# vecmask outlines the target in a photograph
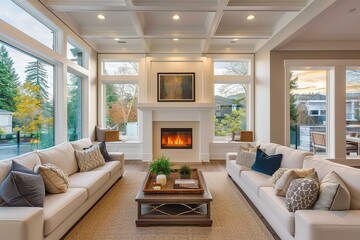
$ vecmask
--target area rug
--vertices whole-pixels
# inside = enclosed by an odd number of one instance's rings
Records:
[[[85,216],[64,239],[80,239],[99,239],[106,240],[119,239],[134,240],[138,239],[155,240],[186,240],[217,239],[228,240],[233,239],[250,240],[274,239],[273,237],[230,179],[225,172],[204,172],[204,176],[208,185],[213,198],[212,207],[212,215],[213,223],[212,227],[184,226],[162,226],[136,227],[135,222],[137,215],[137,205],[134,199],[146,175],[144,172],[127,172],[109,191]]]

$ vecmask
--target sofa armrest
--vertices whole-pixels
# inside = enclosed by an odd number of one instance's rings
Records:
[[[122,152],[109,152],[110,157],[111,161],[120,161],[121,165],[121,175],[125,174],[124,173],[124,168],[125,164],[124,153]]]
[[[309,210],[301,210],[295,212],[295,239],[300,240],[304,239],[311,240],[321,239],[334,240],[343,239],[350,240],[354,240],[359,239],[360,233],[360,210],[338,211],[331,211]]]
[[[235,160],[236,160],[237,156],[237,152],[228,152],[230,153],[226,153],[226,161]]]
[[[0,239],[23,240],[39,240],[44,238],[43,232],[44,224],[44,218],[43,209],[35,207],[0,207]]]

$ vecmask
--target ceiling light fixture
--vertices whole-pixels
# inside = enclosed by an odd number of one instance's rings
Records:
[[[115,41],[119,41],[121,39],[117,38],[114,38]]]
[[[249,21],[255,19],[255,16],[253,15],[248,15],[247,17],[247,21],[248,19]]]
[[[239,39],[238,38],[234,38],[233,41],[238,41]]]
[[[176,14],[174,15],[173,16],[174,21],[175,20],[179,20],[180,18],[180,16]]]
[[[97,15],[97,18],[101,20],[104,20],[105,18],[105,16],[101,14]]]
[[[174,38],[173,41],[178,41],[180,39],[178,38]]]

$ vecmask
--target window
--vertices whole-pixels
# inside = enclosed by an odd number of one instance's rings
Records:
[[[217,106],[215,114],[215,136],[225,136],[226,133],[237,132],[247,129],[247,99],[248,83],[234,83],[224,84],[214,83],[215,102]]]
[[[54,50],[54,31],[46,26],[31,15],[16,4],[10,0],[0,0],[0,19],[15,27],[36,40],[48,47]]]
[[[37,149],[47,148],[54,145],[54,121],[53,88],[54,66],[47,63],[39,59],[29,55],[0,42],[0,86],[5,86],[0,89],[0,115],[5,116],[0,123],[0,155],[2,159],[14,156]]]
[[[218,60],[214,62],[214,75],[250,75],[250,60],[230,61],[218,61]]]
[[[122,135],[133,137],[138,137],[138,112],[135,106],[137,102],[138,96],[138,84],[128,83],[119,83],[117,84],[105,84],[106,112],[106,125],[113,127],[115,125],[117,125]]]
[[[290,73],[290,120],[290,147],[297,148],[309,151],[313,151],[312,138],[312,132],[318,132],[325,133],[327,132],[326,125],[326,119],[327,97],[326,92],[327,86],[328,70],[311,70],[293,69]],[[326,154],[325,145],[323,148],[316,149],[315,153],[323,155]]]
[[[71,43],[67,42],[67,58],[72,61],[81,66],[82,66],[82,59],[83,55],[82,51],[78,48],[72,45]]]
[[[139,64],[138,62],[124,61],[103,61],[102,64],[103,64],[102,69],[102,75],[124,75],[126,76],[139,75]]]
[[[68,82],[67,83],[68,94],[67,95],[67,124],[68,126],[67,137],[69,141],[73,141],[82,138],[82,78],[73,74],[69,73],[67,75]]]

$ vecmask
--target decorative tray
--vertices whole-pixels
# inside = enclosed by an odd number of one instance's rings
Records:
[[[144,187],[143,192],[146,193],[153,193],[174,194],[200,194],[204,193],[203,183],[201,177],[200,179],[199,173],[197,169],[193,169],[190,178],[198,181],[198,188],[174,188],[175,182],[176,179],[180,179],[180,175],[177,170],[173,171],[167,178],[167,182],[165,186],[161,186],[160,190],[154,190],[154,186],[159,186],[156,182],[156,175],[154,174],[148,174],[147,177]]]

